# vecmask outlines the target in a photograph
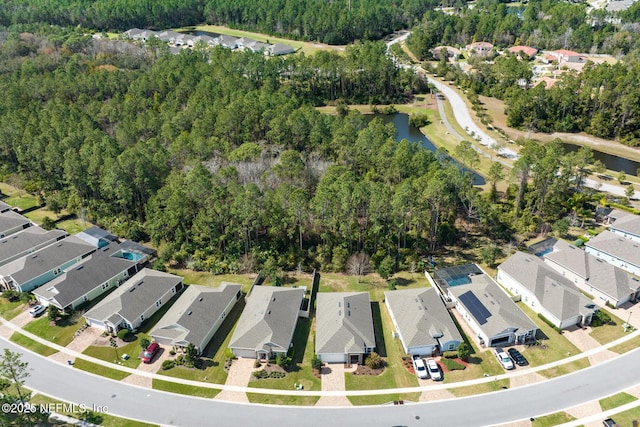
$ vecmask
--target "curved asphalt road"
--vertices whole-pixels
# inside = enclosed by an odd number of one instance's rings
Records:
[[[107,412],[114,415],[166,425],[187,426],[217,425],[222,426],[232,425],[243,426],[258,424],[288,426],[421,426],[427,425],[480,426],[501,424],[557,411],[618,392],[640,383],[640,348],[605,363],[548,381],[506,391],[454,399],[415,404],[338,408],[316,407],[289,407],[234,403],[172,394],[129,385],[80,371],[42,357],[2,340],[2,347],[22,353],[22,360],[28,362],[32,372],[25,385],[34,390],[66,401],[108,408]]]

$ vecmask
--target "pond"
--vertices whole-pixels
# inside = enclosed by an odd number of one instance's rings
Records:
[[[430,151],[435,152],[437,149],[433,143],[417,128],[409,124],[409,115],[404,113],[395,113],[397,114],[385,115],[378,114],[365,116],[372,120],[374,117],[378,117],[386,123],[392,123],[396,129],[396,133],[395,137],[397,142],[405,139],[410,142],[417,142]],[[474,185],[482,185],[486,184],[485,179],[480,175],[474,172]],[[463,166],[458,163],[463,169]]]
[[[640,167],[640,163],[632,160],[594,150],[592,150],[594,159],[602,162],[608,170],[615,171],[624,171],[625,174],[635,176]],[[567,152],[574,152],[580,149],[580,146],[568,143],[563,143],[564,147]]]
[[[187,31],[186,34],[190,34],[196,36],[208,36],[214,38],[216,38],[220,36],[220,34],[206,31]]]

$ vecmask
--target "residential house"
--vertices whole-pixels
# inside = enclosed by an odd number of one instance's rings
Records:
[[[376,346],[370,298],[368,292],[330,292],[326,293],[318,293],[316,303],[316,331],[315,350],[319,358],[325,363],[343,363],[362,364],[366,355],[374,351]]]
[[[606,230],[585,243],[585,251],[636,276],[640,276],[640,242],[639,242],[628,237],[626,238],[612,231]]]
[[[13,234],[0,240],[0,266],[4,265],[52,244],[66,237],[66,232],[62,230],[53,230],[47,231],[37,226],[33,226]]]
[[[430,356],[447,351],[456,350],[463,339],[443,301],[435,288],[415,288],[417,289],[398,290],[385,292],[385,303],[389,311],[397,335],[400,339],[406,354],[413,355]]]
[[[592,301],[582,294],[573,282],[552,268],[539,258],[533,255],[522,252],[517,252],[499,266],[496,280],[514,295],[519,295],[524,303],[537,313],[542,315],[558,328],[563,329],[577,325],[582,326],[590,324],[593,316],[599,308]]]
[[[519,46],[514,46],[508,49],[509,52],[523,59],[530,59],[534,57],[538,53],[538,49],[533,47],[518,45]]]
[[[544,255],[543,259],[545,263],[571,281],[580,289],[601,300],[603,304],[609,303],[616,308],[629,301],[635,301],[640,294],[640,281],[625,271],[595,256],[564,241],[553,238],[548,238],[553,241],[552,250]]]
[[[130,39],[135,40],[141,40],[146,41],[153,36],[157,35],[155,31],[149,30],[145,30],[134,28],[124,32],[124,36]]]
[[[450,46],[439,46],[432,49],[431,50],[432,55],[436,60],[440,60],[441,56],[440,56],[443,51],[446,51],[447,58],[451,58],[455,60],[459,57],[461,53],[460,49]]]
[[[174,31],[168,30],[157,33],[156,35],[159,40],[170,44],[174,44],[176,39],[183,34]]]
[[[288,45],[280,43],[276,43],[272,45],[267,45],[267,49],[268,53],[272,56],[277,56],[291,54],[295,52],[294,48]]]
[[[87,325],[115,333],[121,329],[137,329],[144,321],[148,319],[164,305],[173,299],[183,288],[182,277],[150,269],[145,267],[84,314]]]
[[[465,47],[469,54],[479,56],[486,56],[492,51],[493,47],[492,43],[484,42],[476,42],[470,44]]]
[[[516,304],[507,293],[484,272],[481,268],[474,264],[468,264],[460,266],[436,270],[434,274],[435,282],[474,332],[481,346],[505,346],[515,344],[522,344],[535,340],[537,327],[533,322]]]
[[[65,269],[63,273],[44,285],[32,291],[40,303],[45,306],[52,305],[62,310],[69,309],[75,309],[82,304],[92,300],[105,293],[114,289],[124,282],[138,271],[138,266],[136,262],[122,257],[122,252],[117,243],[113,243],[108,246],[99,249],[79,262]]]
[[[6,289],[14,289],[21,292],[28,292],[48,282],[58,276],[67,268],[93,253],[98,249],[75,236],[70,236],[46,247],[8,263],[0,267],[0,284]]]
[[[23,230],[32,226],[33,224],[30,220],[19,214],[11,210],[7,210],[7,211],[0,213],[0,239]]]
[[[640,216],[628,213],[626,215],[622,215],[618,214],[618,218],[610,224],[608,229],[613,233],[617,234],[623,237],[634,241],[635,242],[640,242]]]
[[[198,353],[202,352],[223,323],[230,312],[242,295],[241,284],[223,283],[220,287],[216,288],[194,285],[187,286],[184,292],[174,304],[160,320],[150,334],[153,339],[160,344],[171,346],[178,349],[183,349],[193,344]]]
[[[77,237],[98,248],[101,248],[106,246],[113,242],[118,242],[118,237],[101,228],[96,226],[93,226],[85,230],[76,234]]]
[[[287,288],[267,286],[255,286],[248,297],[246,306],[239,320],[229,346],[235,356],[240,357],[262,359],[270,359],[279,353],[286,354],[290,347],[305,293],[305,289],[297,288]]]
[[[256,40],[246,37],[242,37],[236,40],[236,42],[237,48],[242,51],[247,50],[251,46],[257,42]]]
[[[221,35],[215,40],[217,40],[217,44],[221,46],[232,50],[237,48],[238,47],[237,42],[238,39],[234,37],[226,35]]]

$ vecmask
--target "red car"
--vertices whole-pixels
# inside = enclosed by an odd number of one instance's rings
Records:
[[[144,364],[145,363],[151,363],[153,359],[158,352],[160,348],[158,344],[154,342],[155,343],[151,343],[143,353],[141,358]]]

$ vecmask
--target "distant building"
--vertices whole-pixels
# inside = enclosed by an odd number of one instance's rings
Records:
[[[534,57],[538,53],[538,49],[533,47],[518,45],[519,46],[514,46],[508,49],[509,52],[513,54],[521,57],[525,57],[525,59],[530,59]]]
[[[492,43],[484,42],[477,42],[469,44],[465,47],[468,52],[473,55],[482,56],[486,56],[492,51],[493,47]]]

